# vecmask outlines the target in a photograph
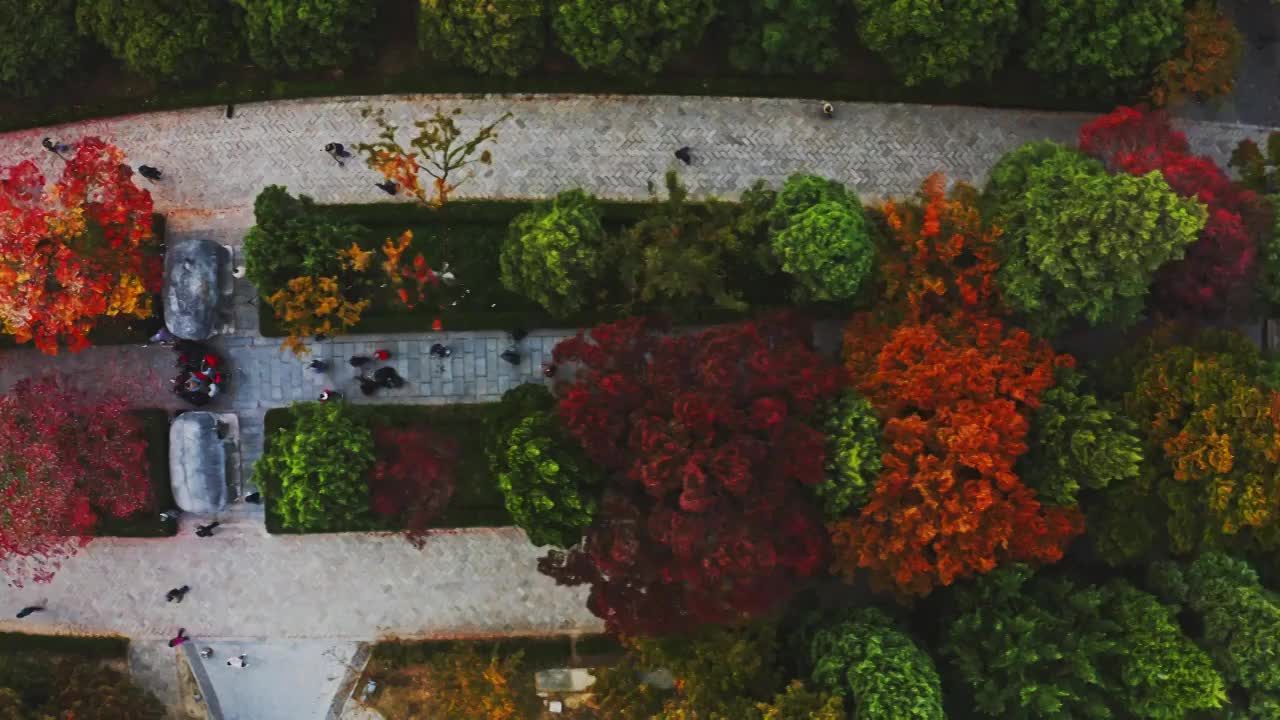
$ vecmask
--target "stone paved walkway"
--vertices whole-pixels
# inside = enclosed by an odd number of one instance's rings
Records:
[[[0,135],[0,154],[11,159],[34,157],[52,173],[60,161],[38,147],[45,135],[65,142],[97,134],[123,147],[133,163],[159,166],[166,179],[152,189],[172,240],[204,236],[238,249],[252,220],[252,199],[267,184],[281,184],[324,202],[379,202],[387,199],[372,183],[379,178],[355,161],[340,169],[321,149],[328,141],[353,145],[375,133],[359,110],[373,103],[404,127],[440,108],[462,108],[461,125],[473,128],[511,111],[495,147],[496,163],[463,186],[455,197],[541,198],[578,185],[607,199],[648,199],[668,169],[677,168],[694,196],[734,197],[761,177],[776,185],[792,172],[812,172],[843,180],[867,199],[912,193],[930,172],[944,171],[953,179],[981,182],[998,155],[1025,141],[1048,138],[1069,142],[1087,116],[950,107],[839,104],[833,121],[821,119],[815,102],[766,99],[637,97],[495,96],[336,98],[241,106],[229,121],[220,107],[132,116]],[[260,507],[237,504],[228,509],[219,536],[205,541],[185,533],[163,540],[101,539],[69,562],[49,586],[0,589],[0,602],[14,608],[48,596],[51,610],[22,621],[0,621],[0,630],[120,632],[141,639],[132,661],[138,677],[173,703],[177,675],[161,642],[181,624],[197,637],[239,641],[355,641],[392,633],[408,636],[592,631],[600,625],[585,609],[582,589],[558,588],[534,569],[539,552],[514,528],[436,533],[420,553],[396,535],[266,536]],[[262,448],[264,410],[315,397],[324,386],[344,390],[353,402],[362,402],[345,358],[387,347],[407,386],[376,398],[375,402],[428,403],[493,401],[514,384],[541,380],[538,368],[565,331],[536,331],[520,345],[525,359],[515,368],[497,359],[509,338],[490,332],[341,337],[318,347],[317,356],[333,360],[329,378],[311,374],[274,339],[260,337],[253,288],[242,279],[236,286],[235,332],[217,341],[232,362],[232,390],[216,404],[240,415],[243,475],[247,479]],[[166,349],[133,347],[91,349],[80,355],[50,359],[27,349],[0,352],[0,391],[18,379],[53,368],[89,378],[97,367],[127,367],[141,379],[138,405],[176,407],[165,387],[172,357]],[[1239,139],[1264,135],[1263,128],[1205,122],[1185,124],[1194,148],[1223,162]],[[193,586],[182,605],[165,604],[162,593],[180,583]],[[299,720],[287,712],[256,708],[240,716],[264,720]],[[456,351],[447,364],[426,355],[432,342],[445,342]],[[670,153],[684,144],[693,147],[694,166],[680,167]]]

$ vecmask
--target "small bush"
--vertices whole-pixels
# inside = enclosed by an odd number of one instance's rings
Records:
[[[839,59],[839,50],[836,44],[836,27],[842,0],[736,0],[727,4],[733,25],[733,44],[730,51],[730,61],[737,69],[769,72],[824,71]]]
[[[187,79],[198,77],[211,66],[232,61],[239,55],[239,39],[233,35],[231,7],[225,0],[79,0],[76,10],[76,19],[81,32],[91,35],[106,47],[132,71],[141,74]]]
[[[827,479],[814,488],[817,495],[823,499],[825,515],[832,519],[860,509],[869,499],[881,469],[880,424],[870,403],[864,398],[852,391],[845,391],[825,408],[825,419],[821,427],[827,438]]]
[[[503,286],[537,302],[553,315],[564,317],[581,310],[589,301],[589,290],[599,278],[603,263],[601,253],[605,237],[597,200],[579,189],[559,194],[552,203],[542,205],[517,217],[512,222],[499,260]]]
[[[374,42],[367,32],[374,19],[379,3],[375,0],[233,0],[244,12],[244,27],[249,54],[256,64],[269,69],[306,70],[350,65],[362,48]]]
[[[441,59],[462,65],[482,74],[516,77],[538,63],[545,46],[543,0],[421,0],[419,15],[419,44],[422,49]]]
[[[525,418],[515,427],[496,451],[493,460],[493,468],[505,498],[506,506],[517,526],[525,530],[533,544],[540,546],[551,545],[566,548],[576,545],[595,517],[598,507],[597,495],[602,484],[599,470],[590,463],[572,440],[562,435],[555,415],[549,411]]]
[[[883,55],[894,70],[908,86],[931,80],[940,80],[948,85],[955,85],[976,78],[988,79],[1003,64],[1011,38],[1019,26],[1021,4],[1016,0],[852,0],[858,9],[859,35],[869,48]]]
[[[1152,102],[1158,106],[1173,103],[1187,97],[1211,99],[1227,95],[1232,91],[1242,54],[1243,37],[1228,18],[1223,15],[1214,3],[1202,0],[1186,12],[1184,24],[1184,40],[1181,52],[1157,67],[1152,97]]]
[[[808,300],[846,300],[854,297],[873,269],[875,252],[870,229],[858,197],[838,183],[813,176],[795,175],[787,180],[770,215],[772,223],[772,247],[784,270],[794,276]]]

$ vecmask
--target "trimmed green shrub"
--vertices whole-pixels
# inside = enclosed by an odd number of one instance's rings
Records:
[[[1082,488],[1105,489],[1112,481],[1131,480],[1138,476],[1142,459],[1142,444],[1134,422],[1114,409],[1099,402],[1097,396],[1081,391],[1081,376],[1074,372],[1062,372],[1057,385],[1045,392],[1033,419],[1028,439],[1029,452],[1019,459],[1019,475],[1036,493],[1041,502],[1061,506],[1078,505],[1078,496]]]
[[[7,94],[23,96],[36,94],[48,90],[69,77],[75,69],[83,48],[75,23],[75,0],[0,0],[0,90]]]
[[[366,475],[374,463],[373,436],[369,428],[355,418],[343,402],[314,403],[308,402],[291,405],[292,424],[272,435],[266,450],[254,467],[254,483],[258,488],[280,487],[280,497],[273,499],[272,510],[280,517],[283,527],[307,531],[339,531],[370,518],[369,490]],[[275,475],[278,486],[264,481],[266,475]]]
[[[932,659],[884,613],[872,607],[849,612],[846,619],[820,627],[813,635],[810,648],[814,686],[845,698],[847,705],[857,709],[852,716],[862,720],[940,720],[944,718],[940,681]]]
[[[233,34],[231,7],[225,0],[79,0],[76,10],[76,20],[81,32],[91,35],[135,73],[185,79],[198,77],[211,66],[234,61],[239,55],[239,38]]]
[[[357,225],[335,222],[319,212],[313,200],[305,195],[292,197],[283,186],[273,185],[263,189],[255,200],[255,226],[246,233],[243,246],[247,278],[252,281],[262,296],[268,297],[283,287],[290,279],[302,276],[333,277],[339,274],[340,267],[338,251],[350,246],[367,231]]]
[[[518,424],[493,454],[492,467],[505,498],[505,504],[517,526],[525,530],[531,542],[537,546],[554,545],[565,549],[576,545],[595,517],[598,507],[596,496],[602,483],[601,472],[590,464],[574,441],[563,436],[553,410],[527,417]]]
[[[729,55],[731,64],[738,69],[768,72],[824,71],[840,58],[836,42],[836,25],[842,0],[736,0],[726,6],[732,20],[733,43]]]
[[[1030,5],[1030,44],[1025,57],[1027,67],[1056,77],[1061,86],[1092,93],[1119,93],[1145,90],[1156,67],[1174,54],[1182,43],[1184,2],[1177,0],[1031,0]]]
[[[545,44],[543,0],[421,0],[419,15],[419,47],[441,59],[462,65],[482,74],[515,77],[537,64],[542,56]]]
[[[1020,19],[1020,3],[1016,0],[852,0],[858,11],[859,34],[866,46],[882,55],[908,86],[931,80],[940,80],[948,85],[955,85],[977,78],[987,79],[1002,66]]]
[[[770,214],[772,247],[784,270],[794,276],[805,297],[812,300],[845,300],[855,296],[874,266],[875,249],[870,229],[858,196],[837,182],[809,175],[793,175],[785,183]]]
[[[598,70],[612,74],[646,77],[657,74],[676,54],[699,43],[707,26],[716,14],[716,0],[607,0],[555,0],[553,26],[561,47],[585,69]]]
[[[824,419],[820,429],[827,435],[826,480],[813,489],[823,501],[824,514],[830,519],[838,518],[865,505],[882,469],[880,437],[880,423],[869,401],[852,391],[845,391],[823,410]]]
[[[537,302],[554,316],[566,317],[580,310],[590,302],[590,290],[599,278],[603,265],[602,249],[605,235],[597,199],[578,189],[560,193],[552,203],[543,204],[516,217],[510,225],[499,259],[502,283],[508,289]]]
[[[1248,563],[1217,552],[1209,552],[1201,555],[1187,566],[1167,561],[1153,565],[1149,573],[1149,581],[1165,600],[1183,605],[1199,619],[1200,634],[1196,639],[1208,652],[1228,683],[1237,687],[1240,694],[1248,699],[1247,707],[1234,707],[1232,717],[1274,720],[1280,707],[1280,613],[1280,596],[1264,588],[1257,574]]]
[[[375,0],[233,0],[244,12],[244,26],[249,55],[257,65],[270,69],[306,70],[350,65],[362,48],[373,42],[368,31],[375,17],[379,3]]]
[[[1032,578],[1028,566],[1017,564],[1002,567],[956,589],[955,619],[950,623],[941,650],[972,694],[972,706],[986,716],[1008,720],[1129,717],[1172,720],[1221,707],[1226,698],[1222,680],[1203,651],[1183,635],[1172,612],[1153,597],[1118,579],[1105,585],[1080,587],[1065,579]]]
[[[1108,174],[1098,161],[1073,152],[1055,152],[1039,163],[1025,168],[1025,187],[1019,188],[1001,181],[993,193],[1010,198],[1004,205],[994,208],[994,223],[1005,229],[1000,242],[1002,261],[998,276],[1007,304],[1025,315],[1032,327],[1045,334],[1057,333],[1073,320],[1081,319],[1094,326],[1110,323],[1128,325],[1139,319],[1153,275],[1164,263],[1181,258],[1187,246],[1195,242],[1207,216],[1205,207],[1196,200],[1177,196],[1157,170],[1142,176]]]

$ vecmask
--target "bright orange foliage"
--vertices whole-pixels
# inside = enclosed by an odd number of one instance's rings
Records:
[[[851,577],[857,568],[868,568],[874,585],[905,595],[924,595],[961,577],[988,572],[1004,561],[1054,562],[1060,558],[1067,542],[1084,529],[1079,509],[1043,507],[1013,471],[1017,458],[1027,451],[1028,414],[1038,406],[1040,394],[1054,384],[1054,368],[1074,364],[1069,356],[1055,354],[1047,344],[1018,329],[1006,329],[1001,321],[964,314],[884,328],[867,314],[856,316],[845,334],[849,368],[858,387],[886,419],[884,471],[861,515],[834,523],[830,528],[836,555],[834,570]]]
[[[387,239],[382,248],[385,258],[382,267],[393,287],[397,288],[398,297],[408,308],[412,308],[418,303],[426,300],[428,286],[439,286],[439,277],[429,265],[422,253],[417,253],[413,260],[406,264],[402,258],[411,245],[413,238],[412,230],[407,230],[395,241]],[[405,287],[406,281],[413,282],[414,292],[412,295],[409,288]]]
[[[355,303],[342,295],[337,278],[302,276],[290,280],[285,287],[266,300],[289,333],[282,346],[300,356],[308,352],[304,343],[306,338],[321,335],[331,336],[344,332],[358,323],[361,313],[371,304],[367,299]]]
[[[1186,12],[1184,21],[1185,39],[1181,53],[1157,67],[1151,98],[1155,106],[1163,106],[1189,96],[1213,98],[1227,95],[1232,91],[1242,52],[1243,37],[1231,21],[1220,12],[1215,3],[1202,1]]]
[[[148,192],[135,186],[121,150],[95,137],[78,142],[57,183],[46,187],[45,178],[31,160],[3,170],[0,180],[0,327],[21,342],[33,341],[42,351],[56,355],[62,342],[73,352],[89,346],[88,334],[101,316],[127,315],[143,319],[151,315],[151,295],[159,290],[161,259],[153,250],[152,201]]]
[[[920,318],[926,314],[956,309],[971,311],[991,311],[999,305],[998,288],[994,278],[997,267],[996,244],[1000,234],[998,229],[984,227],[976,206],[977,194],[972,187],[960,184],[948,195],[945,190],[946,180],[942,174],[936,172],[924,181],[916,203],[885,202],[882,206],[886,222],[899,246],[888,250],[881,266],[888,301],[905,307],[910,318]]]

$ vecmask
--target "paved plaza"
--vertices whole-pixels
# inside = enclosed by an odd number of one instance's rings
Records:
[[[1070,143],[1087,115],[929,106],[838,104],[834,121],[821,118],[817,101],[686,97],[413,96],[308,100],[237,106],[234,119],[225,119],[222,107],[138,115],[0,135],[0,153],[11,159],[35,158],[52,174],[60,161],[39,147],[46,135],[64,143],[96,134],[120,146],[133,162],[161,167],[165,180],[150,187],[172,238],[209,237],[238,251],[252,220],[253,199],[265,185],[279,184],[324,203],[364,203],[388,199],[372,184],[380,178],[354,159],[341,168],[321,150],[325,143],[369,141],[377,129],[360,111],[373,105],[403,127],[440,109],[461,108],[464,131],[511,112],[494,147],[495,162],[461,187],[454,197],[541,198],[578,186],[608,199],[647,200],[676,162],[671,151],[687,144],[695,164],[677,168],[694,196],[735,197],[759,178],[778,186],[791,172],[810,172],[844,181],[866,199],[909,194],[932,172],[980,184],[999,155],[1026,141],[1050,138]],[[436,532],[419,552],[399,536],[372,534],[268,536],[260,507],[236,503],[221,518],[227,525],[211,540],[190,535],[197,518],[185,518],[182,535],[162,540],[102,538],[65,564],[51,585],[0,589],[0,603],[15,608],[48,597],[50,610],[21,621],[0,621],[2,630],[128,634],[136,640],[131,664],[139,679],[173,705],[177,705],[177,654],[162,644],[179,626],[227,651],[238,643],[256,643],[260,653],[279,659],[246,686],[232,673],[213,678],[228,718],[306,720],[282,701],[250,707],[272,682],[306,686],[305,668],[315,663],[314,687],[336,687],[328,661],[311,655],[392,634],[414,637],[589,632],[601,627],[585,608],[582,589],[557,587],[535,570],[539,551],[515,528]],[[235,290],[235,330],[217,341],[233,369],[230,390],[214,406],[240,415],[243,478],[262,451],[264,412],[333,388],[362,403],[345,358],[385,347],[408,384],[373,401],[427,404],[492,401],[518,383],[542,381],[540,365],[569,330],[537,330],[521,342],[522,362],[516,367],[497,359],[512,341],[501,331],[340,337],[316,347],[316,356],[332,361],[328,375],[317,374],[258,331],[255,289],[241,278]],[[137,406],[178,409],[177,399],[166,391],[173,356],[162,346],[99,347],[53,359],[28,348],[0,352],[0,390],[25,377],[54,370],[87,377],[100,367],[127,367],[138,383]],[[1263,137],[1267,128],[1208,122],[1184,123],[1194,149],[1224,163],[1239,139]],[[186,583],[193,589],[181,605],[164,602],[165,590]],[[455,355],[442,363],[426,353],[436,341],[450,345]]]

